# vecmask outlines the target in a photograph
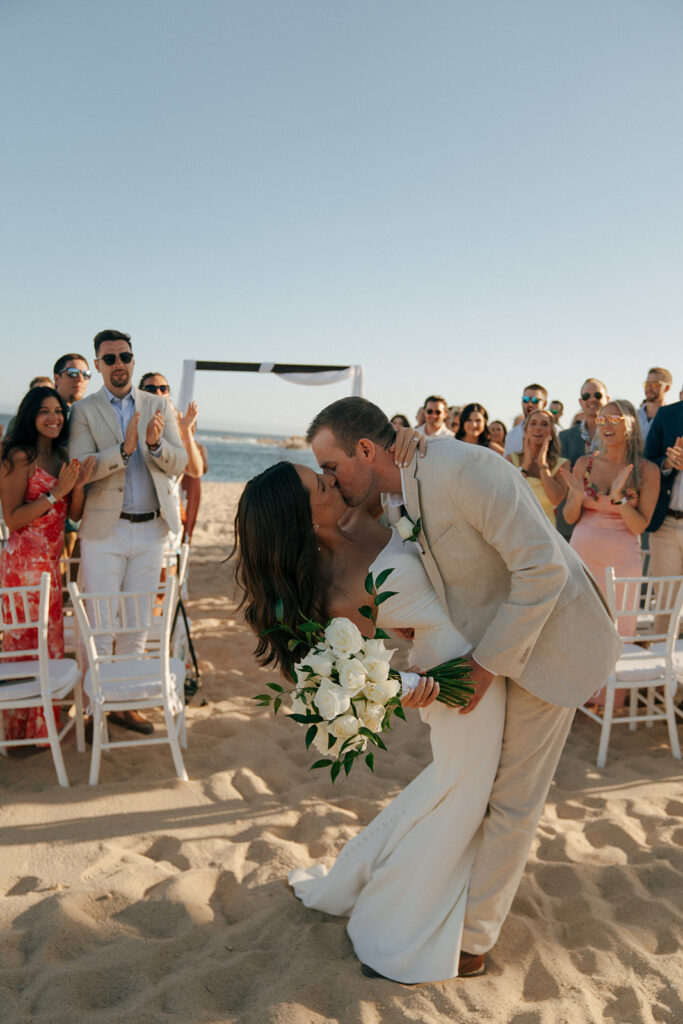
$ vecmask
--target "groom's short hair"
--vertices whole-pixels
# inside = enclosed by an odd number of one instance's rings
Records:
[[[324,408],[311,422],[306,435],[306,439],[309,445],[322,429],[327,428],[331,430],[346,455],[351,456],[355,454],[357,443],[362,438],[366,438],[386,449],[395,438],[395,431],[387,417],[381,409],[366,399],[354,396],[338,400]]]

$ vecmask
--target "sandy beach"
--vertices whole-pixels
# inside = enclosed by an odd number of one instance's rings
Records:
[[[285,883],[288,869],[320,859],[330,864],[347,841],[423,768],[429,759],[427,731],[415,713],[392,733],[389,752],[378,755],[374,777],[361,766],[334,787],[324,772],[309,772],[301,731],[281,715],[277,719],[250,700],[275,675],[252,660],[253,639],[235,609],[230,566],[223,562],[232,547],[232,519],[241,484],[206,483],[191,559],[189,609],[208,705],[188,708],[187,784],[176,779],[168,746],[129,749],[103,754],[100,786],[88,787],[89,752],[80,756],[71,737],[64,748],[71,788],[58,787],[49,752],[24,759],[0,758],[0,1021],[4,1024],[123,1024],[238,1022],[247,1024],[438,1024],[479,1021],[500,1024],[672,1024],[683,1019],[683,974],[680,953],[683,923],[683,770],[670,754],[664,727],[614,731],[606,770],[596,769],[597,727],[581,715],[570,734],[517,897],[483,978],[409,987],[362,977],[342,920],[305,909]]]

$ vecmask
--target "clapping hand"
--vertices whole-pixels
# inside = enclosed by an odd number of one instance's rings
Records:
[[[78,479],[80,468],[80,463],[76,458],[67,463],[63,463],[59,472],[57,485],[52,489],[52,494],[55,499],[60,500],[72,491]]]
[[[566,464],[559,467],[558,474],[566,485],[570,494],[579,497],[583,500],[584,488],[583,481],[576,478],[574,474],[568,470]]]
[[[126,430],[123,444],[126,455],[131,456],[137,448],[138,442],[138,424],[140,417],[140,413],[136,412],[129,422]]]
[[[178,415],[178,425],[180,430],[188,433],[196,422],[198,414],[198,408],[196,402],[192,401],[188,405],[186,412],[183,416]]]
[[[85,486],[90,480],[94,471],[97,462],[96,455],[89,455],[80,465],[79,474],[76,482],[76,486],[81,487]]]
[[[157,409],[147,425],[145,441],[150,448],[156,448],[160,441],[165,423],[165,417],[161,411]]]
[[[683,435],[677,438],[674,447],[667,447],[666,453],[666,457],[671,467],[678,471],[683,469]]]
[[[633,465],[629,464],[622,469],[613,480],[610,490],[609,496],[612,501],[620,501],[623,496],[624,489],[633,470]]]

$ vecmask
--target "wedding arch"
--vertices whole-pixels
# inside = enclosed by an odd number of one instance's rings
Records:
[[[306,385],[325,385],[337,383],[347,379],[351,380],[352,395],[363,396],[363,365],[316,365],[261,362],[263,363],[210,361],[189,359],[183,361],[183,370],[178,405],[179,409],[185,409],[193,396],[195,372],[200,371],[217,371],[273,373],[289,382]]]

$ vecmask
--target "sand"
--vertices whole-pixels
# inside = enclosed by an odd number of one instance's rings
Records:
[[[240,485],[206,484],[191,562],[190,610],[209,706],[188,709],[187,784],[175,779],[168,746],[120,750],[103,755],[100,786],[87,786],[89,759],[67,741],[64,755],[72,787],[59,788],[48,752],[24,760],[0,759],[0,1020],[2,1024],[243,1022],[250,1024],[398,1024],[484,1021],[499,1024],[592,1024],[598,1022],[672,1024],[683,1019],[683,982],[680,953],[683,918],[683,797],[681,764],[670,756],[664,728],[615,731],[606,770],[596,769],[597,727],[581,715],[567,743],[521,885],[485,977],[410,988],[361,976],[342,920],[310,911],[296,901],[284,880],[289,868],[334,856],[428,761],[428,734],[416,715],[396,729],[374,776],[361,766],[334,787],[323,772],[309,772],[300,729],[252,703],[273,674],[254,665],[253,642],[232,601],[230,568],[222,562],[232,545],[231,522]]]

